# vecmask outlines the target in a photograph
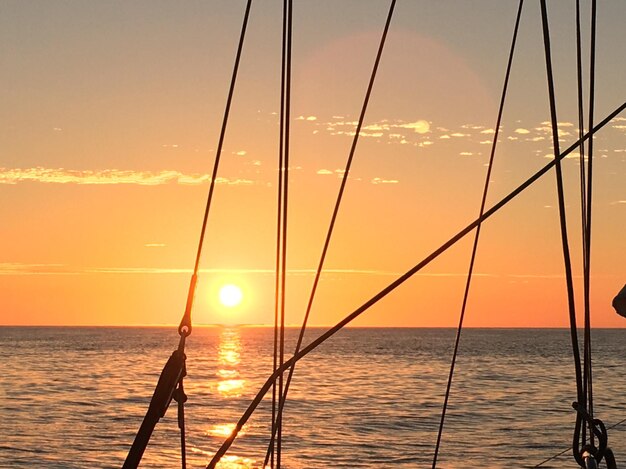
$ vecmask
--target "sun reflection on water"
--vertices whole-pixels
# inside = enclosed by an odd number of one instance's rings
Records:
[[[216,468],[221,469],[248,469],[254,467],[254,460],[250,458],[243,457],[232,455],[225,455],[216,466]]]
[[[217,384],[217,391],[220,396],[226,398],[235,398],[241,396],[245,386],[246,381],[240,378],[239,371],[237,367],[240,363],[241,359],[241,346],[240,333],[237,328],[224,328],[221,332],[218,353],[218,359],[219,369],[216,374],[219,380]]]
[[[216,391],[221,398],[236,398],[242,395],[247,381],[242,379],[238,367],[241,362],[241,354],[242,348],[239,328],[233,327],[226,327],[221,330],[218,348],[218,369],[216,373],[217,380]],[[250,469],[258,466],[255,460],[247,457],[234,455],[225,455],[217,465],[217,469]],[[218,423],[213,425],[206,431],[206,435],[221,439],[228,438],[236,427],[235,423]],[[239,437],[246,434],[246,425],[239,432]]]

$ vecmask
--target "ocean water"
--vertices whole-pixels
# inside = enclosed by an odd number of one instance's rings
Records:
[[[146,410],[159,374],[179,338],[174,328],[1,327],[0,332],[0,467],[93,468],[120,467]],[[285,413],[282,454],[284,468],[430,467],[455,331],[450,329],[392,329],[348,328],[298,364]],[[574,416],[571,406],[575,390],[568,330],[469,329],[464,332],[438,465],[442,468],[495,467],[531,467],[570,445]],[[186,407],[188,467],[204,467],[272,369],[272,329],[249,327],[197,327],[188,341],[186,391],[189,397]],[[626,418],[626,330],[595,330],[593,335],[595,412],[608,426]],[[266,400],[248,423],[220,468],[246,468],[262,466],[270,425],[270,400]],[[156,429],[141,466],[145,468],[180,468],[179,436],[174,405]],[[626,463],[626,423],[609,431],[609,442],[622,466]],[[569,453],[541,467],[576,467]],[[292,349],[298,331],[289,329],[286,336]],[[307,333],[307,342],[323,330],[314,328]]]

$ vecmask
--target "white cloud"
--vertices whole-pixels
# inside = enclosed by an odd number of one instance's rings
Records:
[[[316,174],[321,175],[329,175],[333,174],[333,172],[329,170],[325,169],[321,169],[317,171]]]
[[[398,125],[398,127],[402,128],[411,129],[415,132],[420,134],[424,134],[430,132],[430,125],[428,121],[422,120],[416,121]]]
[[[531,132],[527,129],[523,128],[516,128],[514,132],[518,134],[528,134]]]
[[[61,168],[51,168],[36,167],[32,168],[18,168],[14,169],[0,168],[0,184],[15,184],[25,182],[33,182],[59,184],[97,185],[131,184],[152,186],[173,183],[177,184],[192,185],[204,184],[210,181],[210,174],[186,174],[172,170],[165,170],[156,172],[150,171],[141,171],[110,169],[97,171],[87,170],[68,170]],[[241,179],[233,179],[221,177],[216,179],[216,183],[230,185],[244,185],[253,184],[253,180]]]
[[[395,184],[399,183],[399,181],[394,179],[385,179],[376,177],[371,180],[372,184],[378,185],[381,184]]]

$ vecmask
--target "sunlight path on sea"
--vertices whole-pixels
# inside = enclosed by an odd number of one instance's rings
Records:
[[[163,365],[178,341],[174,328],[20,328],[0,327],[0,352],[4,358],[0,375],[0,468],[30,467],[35,464],[49,468],[120,467],[144,413]],[[347,329],[300,364],[286,409],[284,452],[286,468],[427,467],[432,455],[454,333],[452,329],[363,329]],[[568,335],[566,330],[468,329],[464,335],[441,452],[441,468],[484,467],[529,467],[569,445],[574,416],[570,406],[575,395]],[[230,328],[198,328],[188,342],[187,413],[189,467],[202,468],[224,439],[272,368],[272,329],[248,327]],[[594,330],[596,412],[608,425],[626,417],[626,330]],[[259,468],[269,438],[271,402],[266,400],[248,424],[223,463],[223,468]],[[179,438],[174,407],[157,427],[141,468],[179,468]],[[626,425],[611,430],[608,437],[619,461],[626,457]],[[567,454],[545,467],[568,468],[573,464]],[[298,331],[289,329],[289,346],[293,346]],[[309,337],[320,333],[313,328]]]

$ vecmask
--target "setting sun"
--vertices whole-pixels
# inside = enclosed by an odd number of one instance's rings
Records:
[[[219,299],[222,305],[229,307],[234,307],[240,304],[243,298],[243,293],[241,289],[237,285],[229,284],[222,287],[219,292]]]

